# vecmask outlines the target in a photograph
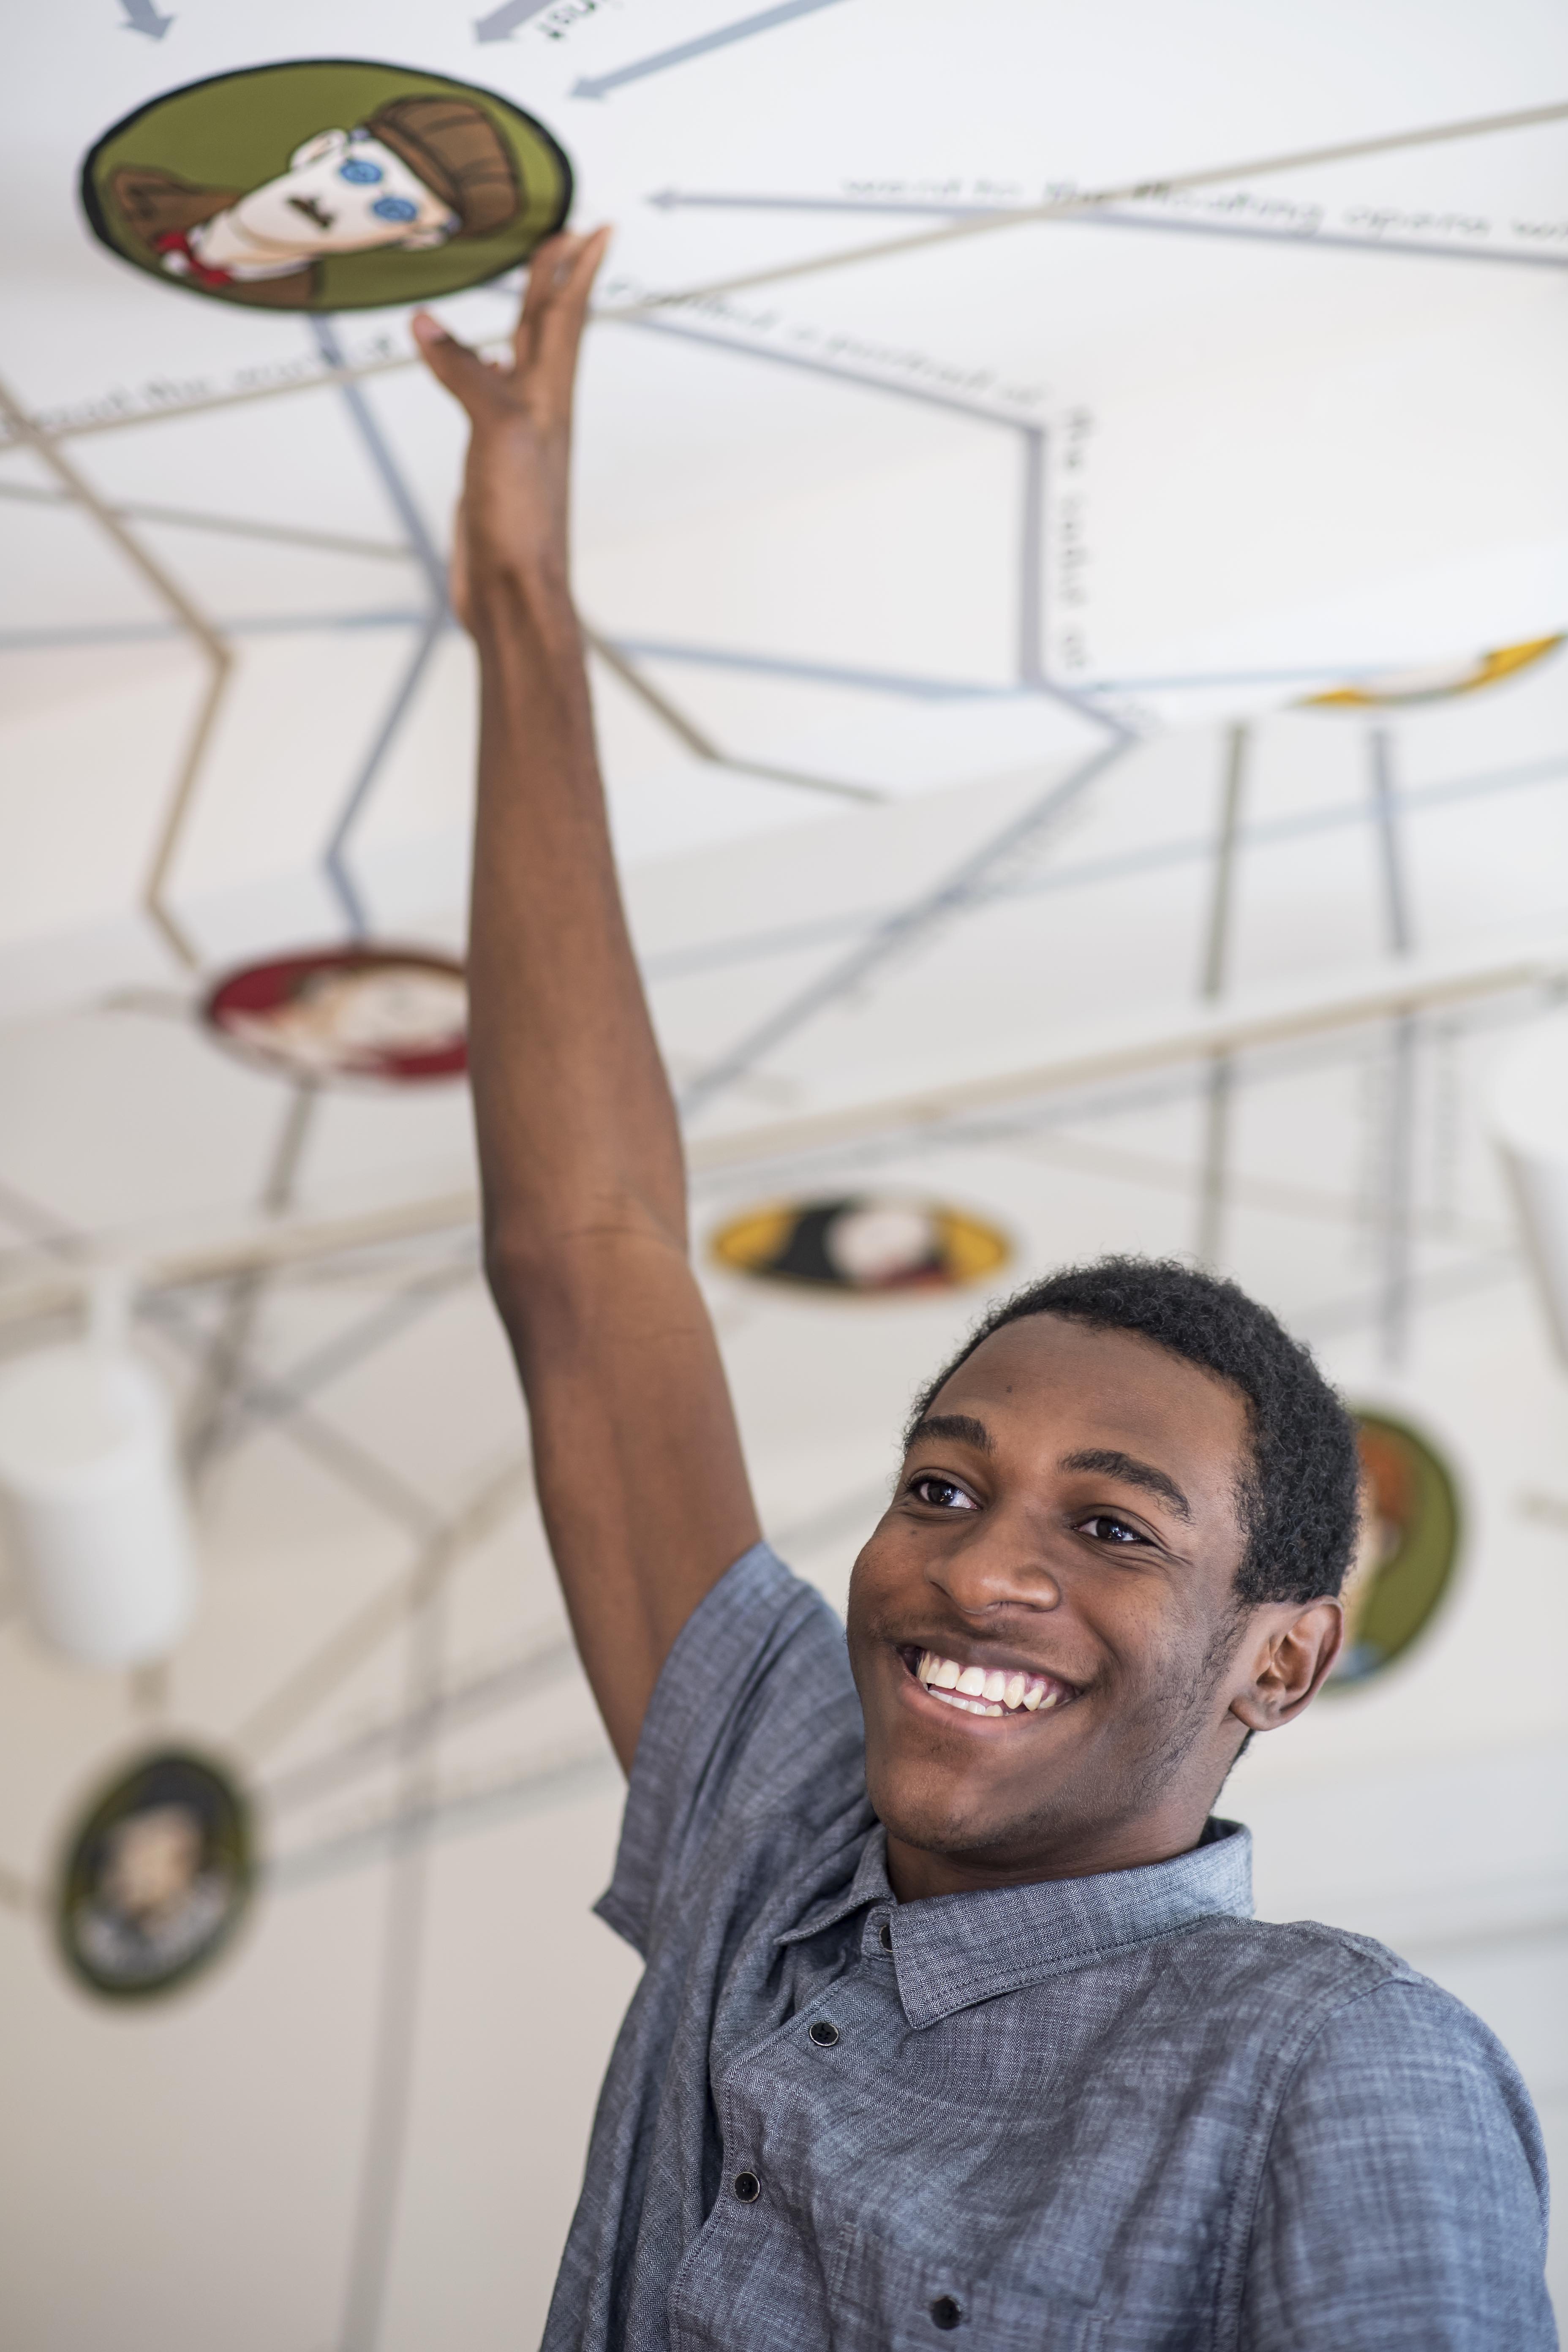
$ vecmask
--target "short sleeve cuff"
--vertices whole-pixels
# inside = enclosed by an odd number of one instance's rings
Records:
[[[645,1717],[632,1767],[616,1860],[610,1886],[595,1906],[596,1913],[646,1958],[658,1892],[707,1794],[717,1801],[724,1749],[731,1744],[736,1718],[755,1696],[788,1640],[815,1614],[829,1621],[842,1647],[842,1633],[817,1592],[793,1574],[765,1543],[758,1543],[735,1561],[689,1617],[663,1665]]]

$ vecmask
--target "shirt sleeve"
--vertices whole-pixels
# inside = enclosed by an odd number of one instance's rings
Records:
[[[1541,2134],[1524,2084],[1501,2045],[1479,2020],[1434,1983],[1413,1976],[1390,1979],[1337,2011],[1306,2048],[1281,2102],[1268,2148],[1250,2247],[1238,2339],[1241,2352],[1553,2352],[1558,2341],[1543,2276],[1547,2185]]]
[[[863,1728],[842,1625],[816,1589],[793,1575],[765,1544],[758,1544],[733,1564],[686,1622],[662,1669],[637,1742],[612,1883],[595,1910],[647,1958],[661,1906],[678,1894],[714,1840],[738,1834],[742,1817],[760,1805],[823,1822],[864,1798]]]

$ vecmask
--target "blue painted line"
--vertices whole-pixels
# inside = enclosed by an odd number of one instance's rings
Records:
[[[659,640],[615,636],[606,641],[628,658],[659,661],[786,678],[793,681],[833,686],[929,701],[1028,698],[1031,689],[1016,684],[989,684],[864,669],[811,660]]]
[[[645,978],[654,984],[674,982],[720,969],[797,953],[860,938],[888,919],[888,908],[878,907],[673,949],[642,961]],[[1157,843],[1134,850],[999,882],[988,896],[997,900],[1060,894],[1177,866],[1213,862],[1213,836],[1207,834]],[[1568,780],[1568,752],[1513,768],[1408,788],[1397,796],[1401,815],[1411,816]],[[1237,852],[1266,849],[1321,833],[1357,829],[1370,822],[1370,803],[1360,798],[1243,827],[1237,837]]]
[[[611,307],[595,313],[597,322],[621,324],[630,328],[720,350],[730,354],[796,369],[848,385],[902,397],[962,416],[970,421],[999,426],[1013,432],[1038,431],[1038,419],[1011,415],[919,385],[902,383],[795,352],[673,323],[640,313],[618,315]]]
[[[356,937],[369,929],[368,914],[348,861],[349,841],[368,803],[441,635],[453,620],[448,596],[446,562],[436,547],[419,507],[360,383],[345,377],[339,386],[364,448],[425,576],[428,598],[420,636],[390,700],[370,750],[344,800],[322,858],[326,876]],[[331,319],[313,316],[310,322],[320,352],[330,367],[342,371],[346,363]]]
[[[779,5],[599,76],[580,78],[572,88],[573,97],[599,99],[616,88],[662,71],[836,4],[837,0],[779,0]]]
[[[432,612],[388,704],[379,730],[343,803],[323,856],[323,867],[354,936],[364,937],[370,929],[368,912],[346,858],[349,841],[391,751],[435,650],[447,625],[445,612]]]
[[[345,375],[338,387],[390,502],[426,576],[431,601],[444,612],[447,609],[447,565],[432,539],[426,521],[373,412],[360,383]],[[310,323],[323,361],[335,371],[343,371],[348,364],[330,318],[312,316]]]
[[[250,616],[213,624],[222,635],[265,635],[422,626],[429,616],[426,609],[399,607],[331,613]],[[0,632],[0,654],[101,646],[132,645],[185,638],[188,634],[181,625],[164,622],[94,624]]]

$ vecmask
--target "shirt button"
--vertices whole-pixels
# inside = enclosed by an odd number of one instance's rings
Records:
[[[735,2196],[742,2201],[748,2204],[756,2201],[761,2194],[761,2183],[754,2172],[744,2170],[736,2176],[732,2185]]]
[[[882,1951],[890,1953],[892,1949],[892,1935],[889,1922],[884,1919],[879,1925],[879,1938]]]
[[[954,2329],[961,2324],[963,2316],[962,2307],[955,2298],[948,2294],[942,2294],[934,2299],[929,2307],[931,2319],[936,2327],[944,2331]]]
[[[840,2038],[839,2031],[836,2025],[826,2020],[817,2020],[808,2027],[808,2039],[818,2048],[829,2048],[837,2044]]]

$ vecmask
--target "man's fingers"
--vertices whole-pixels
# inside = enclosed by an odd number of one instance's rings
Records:
[[[572,319],[574,333],[579,333],[593,280],[609,242],[611,229],[605,226],[587,236],[561,233],[540,245],[532,257],[514,344],[516,366],[523,371],[540,352],[547,332],[552,341],[558,340],[562,320]]]
[[[410,328],[422,359],[433,373],[472,415],[476,402],[480,398],[493,373],[477,353],[447,333],[432,315],[423,310],[415,313]]]
[[[454,515],[448,571],[448,600],[455,616],[463,629],[471,630],[472,619],[466,497],[458,500]]]

